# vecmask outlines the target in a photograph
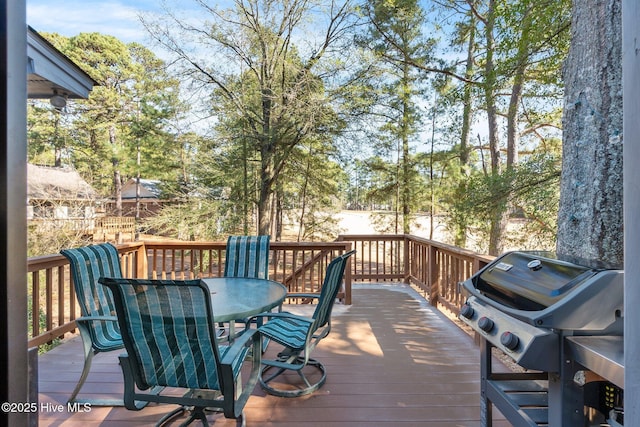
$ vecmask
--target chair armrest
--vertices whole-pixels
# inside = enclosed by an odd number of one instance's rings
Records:
[[[298,315],[288,312],[264,312],[249,318],[251,320],[255,318],[286,318],[293,319],[311,324],[315,321],[308,317]]]
[[[306,298],[317,299],[321,296],[320,295],[319,293],[287,293],[286,298]]]
[[[224,400],[230,403],[223,406],[223,412],[226,418],[239,418],[247,401],[252,393],[257,384],[261,368],[262,354],[261,349],[262,337],[257,330],[247,330],[235,339],[220,361],[220,374],[221,378],[220,385]],[[249,374],[240,376],[240,367],[244,364],[250,348],[252,349],[251,360],[251,369]],[[239,383],[244,381],[244,385]]]
[[[100,321],[107,321],[116,322],[116,324],[118,320],[116,316],[83,316],[75,319],[76,323],[90,323]]]
[[[224,355],[221,359],[221,365],[233,365],[237,359],[239,355],[243,353],[248,345],[251,344],[255,345],[256,341],[260,342],[260,335],[256,329],[251,329],[241,334],[236,338],[234,340],[228,351]]]

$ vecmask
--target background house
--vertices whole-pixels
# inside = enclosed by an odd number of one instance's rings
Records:
[[[97,193],[74,169],[67,167],[52,167],[27,164],[27,219],[32,220],[90,220],[95,218],[101,204]]]
[[[138,191],[138,180],[135,178],[131,178],[122,186],[122,200],[123,216],[132,217],[136,217],[137,209],[137,205],[139,202],[139,218],[145,218],[157,214],[163,203],[161,185],[161,181],[157,180],[143,179],[139,179],[139,194]]]

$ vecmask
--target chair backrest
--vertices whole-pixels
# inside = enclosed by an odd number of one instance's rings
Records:
[[[330,319],[332,309],[336,298],[341,286],[345,269],[348,259],[356,250],[352,250],[337,257],[332,260],[327,267],[318,303],[314,312],[313,317],[315,322],[314,329],[322,327],[328,323]]]
[[[205,283],[199,280],[173,281],[169,280],[118,279],[104,278],[99,281],[113,291],[116,309],[126,351],[135,368],[134,376],[137,386],[143,390],[156,386],[162,386],[198,389],[219,389],[220,352],[215,337],[209,290]]]
[[[105,243],[78,248],[61,250],[61,254],[70,261],[70,269],[77,300],[81,309],[82,316],[114,316],[115,312],[112,297],[108,290],[98,283],[99,277],[108,277],[121,278],[122,274],[118,251],[111,243]],[[99,346],[100,343],[112,341],[114,337],[119,337],[118,325],[114,322],[92,322],[90,329],[92,341]]]
[[[268,279],[269,265],[270,236],[266,235],[258,236],[229,236],[226,248],[224,276],[228,277],[243,277]]]

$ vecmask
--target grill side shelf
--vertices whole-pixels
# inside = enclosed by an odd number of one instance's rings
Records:
[[[586,368],[611,382],[617,386],[624,389],[624,361],[623,340],[623,336],[575,336],[566,338],[566,342],[569,348],[569,355],[577,362]]]

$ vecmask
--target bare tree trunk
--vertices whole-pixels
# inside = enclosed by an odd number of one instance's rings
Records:
[[[572,19],[572,41],[564,72],[565,88],[565,104],[563,120],[563,163],[558,224],[557,253],[580,260],[604,262],[610,264],[622,264],[623,258],[622,104],[621,35],[621,0],[593,0],[573,2]]]
[[[273,230],[271,235],[274,236],[274,241],[282,241],[283,223],[283,215],[282,202],[284,197],[284,193],[281,185],[278,185],[274,195],[272,214],[273,222]]]
[[[261,182],[259,199],[258,204],[258,229],[257,231],[259,235],[270,235],[271,233],[270,227],[271,227],[270,217],[271,209],[271,198],[272,194],[271,189],[271,185],[267,182],[271,180],[266,176],[265,171],[261,171]]]
[[[249,161],[248,158],[247,141],[246,137],[243,137],[242,144],[242,155],[243,177],[243,194],[242,207],[243,229],[243,233],[248,236],[249,232],[249,227],[250,222],[249,210],[250,212],[249,206],[254,197],[250,197],[249,184],[249,170],[248,165]]]
[[[529,56],[530,33],[532,24],[531,9],[528,9],[524,14],[521,24],[522,28],[519,46],[516,58],[516,64],[507,115],[507,168],[510,169],[518,163],[519,128],[518,127],[518,107],[522,98],[523,87],[525,80],[525,72],[527,67]]]
[[[434,240],[436,204],[435,189],[434,177],[435,179],[434,166],[435,144],[435,136],[436,132],[435,128],[437,108],[437,97],[434,97],[434,102],[432,116],[432,129],[430,145],[429,162],[429,176],[430,198],[430,220],[429,239]],[[461,182],[465,182],[464,178]]]
[[[470,148],[469,146],[471,125],[472,125],[472,84],[469,82],[465,82],[463,96],[463,113],[460,144],[460,165],[462,178],[458,184],[457,193],[462,196],[466,193],[468,184]],[[469,18],[469,28],[465,77],[469,81],[472,79],[474,71],[475,39],[475,33],[476,19],[471,12]],[[465,213],[455,213],[456,220],[455,220],[454,243],[457,246],[462,247],[466,246],[467,219]],[[433,136],[432,134],[432,151],[433,149]]]
[[[409,66],[406,60],[403,66],[403,85],[402,106],[403,110],[402,129],[402,170],[401,174],[402,178],[402,192],[401,197],[402,211],[403,233],[410,234],[411,230],[411,219],[412,189],[410,188],[411,182],[411,162],[409,149],[410,115],[409,85],[410,86]]]
[[[307,191],[309,180],[311,168],[311,157],[313,153],[312,147],[310,145],[308,154],[306,168],[303,180],[303,183],[301,193],[301,203],[299,225],[299,229],[297,239],[298,243],[301,241],[304,235],[306,209],[307,205]]]
[[[495,41],[493,32],[495,24],[496,6],[496,0],[490,0],[485,23],[486,56],[484,89],[488,122],[489,143],[491,162],[491,173],[494,177],[500,174],[500,156],[497,119],[496,94],[496,73],[494,67],[493,55],[495,50]],[[503,251],[502,236],[506,227],[506,198],[499,196],[493,209],[490,227],[489,244],[488,252],[492,255],[498,255]]]
[[[262,89],[262,128],[260,148],[261,159],[260,182],[260,189],[258,203],[258,235],[270,235],[270,216],[271,208],[270,204],[272,193],[272,187],[274,174],[273,167],[273,160],[275,149],[275,144],[272,140],[271,131],[271,123],[272,91],[268,88]]]
[[[54,120],[54,167],[62,167],[62,148],[59,139],[59,133],[60,119],[61,113],[57,111],[54,115],[55,119]]]
[[[496,89],[496,73],[494,67],[493,57],[495,49],[495,41],[493,32],[495,24],[495,0],[490,0],[485,26],[486,56],[484,89],[487,114],[489,142],[491,162],[491,171],[494,176],[500,173],[500,156],[498,135],[497,116],[496,97],[495,93]]]
[[[114,155],[112,158],[112,164],[114,169],[113,174],[114,193],[115,199],[115,216],[122,216],[123,212],[122,203],[122,181],[118,158]],[[114,150],[117,142],[115,126],[110,126],[109,131],[109,138],[111,146]]]

